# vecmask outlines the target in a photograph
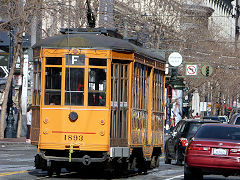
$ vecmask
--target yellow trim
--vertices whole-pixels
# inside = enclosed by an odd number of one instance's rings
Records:
[[[131,144],[132,140],[131,131],[132,133],[132,104],[133,100],[132,95],[133,77],[134,67],[134,62],[131,62],[129,66],[129,88],[128,93],[130,94],[129,101],[129,106],[128,121],[128,143]]]
[[[84,86],[84,106],[88,106],[88,87],[89,89],[88,85],[89,87],[88,80],[89,72],[88,74],[89,64],[89,58],[85,58],[85,64],[86,62],[85,66],[84,81],[85,85]]]
[[[153,82],[154,68],[151,68],[151,70],[149,80],[149,92],[147,93],[149,93],[148,97],[149,95],[148,100],[148,136],[147,134],[148,138],[148,144],[152,144],[152,111],[153,95]]]

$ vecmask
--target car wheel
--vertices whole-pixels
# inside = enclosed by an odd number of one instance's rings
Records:
[[[171,159],[169,157],[169,153],[165,145],[165,157],[164,161],[165,159],[165,164],[171,164]]]
[[[191,167],[186,167],[186,164],[184,167],[184,180],[194,180],[192,179],[197,180],[201,180],[203,179],[203,175],[200,171],[200,170],[189,168]]]
[[[175,153],[176,164],[178,165],[182,165],[182,160],[180,158],[180,151],[177,149]]]

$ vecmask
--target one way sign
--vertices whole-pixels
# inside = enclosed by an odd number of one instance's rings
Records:
[[[186,65],[186,75],[197,75],[197,65]]]

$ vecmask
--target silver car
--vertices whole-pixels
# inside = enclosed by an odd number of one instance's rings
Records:
[[[229,122],[229,124],[231,124],[240,125],[240,113],[235,113],[231,118]]]
[[[224,123],[228,123],[229,121],[228,117],[224,115],[225,116],[218,116],[218,117],[220,121],[220,122]]]

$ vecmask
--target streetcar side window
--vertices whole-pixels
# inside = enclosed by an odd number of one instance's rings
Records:
[[[33,105],[40,105],[41,88],[41,63],[40,59],[36,58],[35,60],[34,58],[33,68],[34,66],[33,81],[34,79],[33,85],[34,83],[33,98]]]
[[[74,105],[83,106],[84,104],[84,68],[66,68],[66,72],[65,89],[65,105]]]
[[[58,67],[46,67],[45,72],[45,105],[60,105],[61,103],[61,82],[62,72],[62,68]]]
[[[89,68],[88,86],[88,105],[91,106],[106,106],[106,74],[107,70],[105,69]]]

